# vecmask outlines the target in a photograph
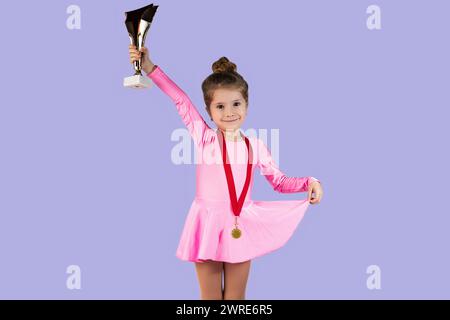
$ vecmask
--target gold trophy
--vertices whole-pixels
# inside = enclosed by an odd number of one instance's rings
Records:
[[[131,44],[135,45],[138,51],[145,46],[145,40],[153,19],[158,7],[151,4],[150,5],[131,11],[125,13],[125,24],[127,28]],[[134,65],[135,75],[124,78],[124,87],[137,88],[147,88],[151,86],[151,81],[149,78],[142,75],[142,57],[138,60],[134,61]]]

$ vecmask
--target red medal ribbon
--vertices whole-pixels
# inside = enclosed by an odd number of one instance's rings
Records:
[[[236,190],[235,185],[227,152],[225,138],[223,133],[218,128],[218,133],[222,136],[221,140],[219,136],[219,143],[221,148],[222,154],[223,164],[226,176],[230,199],[234,215],[239,217],[249,186],[251,177],[252,169],[252,164],[250,160],[252,157],[252,148],[248,138],[245,135],[244,137],[247,148],[248,157],[247,166],[246,179],[239,200],[237,200]]]

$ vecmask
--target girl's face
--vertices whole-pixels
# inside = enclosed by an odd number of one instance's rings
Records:
[[[213,99],[210,106],[210,114],[217,127],[223,131],[234,131],[240,128],[247,114],[247,105],[240,91],[229,89],[221,88],[214,91]]]

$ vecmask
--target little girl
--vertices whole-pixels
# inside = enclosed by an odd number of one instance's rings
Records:
[[[248,85],[241,75],[236,72],[236,65],[224,57],[213,63],[212,67],[213,73],[203,81],[202,88],[207,111],[211,119],[216,124],[217,129],[210,128],[184,91],[177,86],[159,66],[152,63],[145,46],[139,52],[134,45],[130,45],[129,50],[131,63],[142,58],[142,69],[157,86],[172,99],[195,144],[198,162],[196,169],[197,182],[196,193],[185,222],[176,254],[179,259],[195,263],[202,299],[244,299],[251,259],[271,252],[281,247],[289,240],[302,218],[309,204],[319,203],[323,193],[319,180],[312,177],[287,177],[277,166],[273,160],[269,151],[261,139],[244,135],[240,128],[245,119],[248,108]],[[307,200],[273,201],[252,201],[251,194],[254,163],[276,191],[281,193],[308,192]],[[222,271],[224,275],[224,285],[222,289]]]

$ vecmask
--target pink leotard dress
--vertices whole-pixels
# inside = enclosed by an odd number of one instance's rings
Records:
[[[209,127],[184,91],[177,86],[158,65],[147,75],[160,89],[172,99],[195,144],[196,156],[196,192],[185,221],[176,253],[177,258],[185,261],[200,262],[211,260],[234,263],[246,261],[273,251],[283,246],[290,238],[305,214],[309,204],[308,200],[259,201],[251,199],[251,191],[253,184],[253,171],[249,187],[238,220],[239,228],[242,232],[241,237],[233,239],[231,232],[234,227],[235,217],[232,209],[217,131]],[[252,149],[252,172],[257,166],[276,192],[282,193],[307,192],[309,183],[319,180],[313,177],[288,177],[278,168],[265,144],[260,138],[248,136]],[[225,140],[238,199],[241,193],[246,176],[248,155],[245,140],[235,141]]]

